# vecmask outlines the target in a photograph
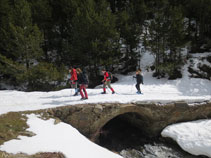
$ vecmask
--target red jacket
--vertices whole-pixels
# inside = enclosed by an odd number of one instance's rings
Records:
[[[71,77],[70,80],[73,81],[77,81],[78,80],[77,75],[76,69],[72,69],[71,73]]]
[[[108,72],[105,72],[104,75],[104,81],[110,81],[110,78]]]

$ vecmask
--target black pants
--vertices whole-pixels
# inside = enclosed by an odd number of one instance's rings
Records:
[[[136,89],[140,92],[141,92],[140,89],[140,83],[137,83],[136,85]]]

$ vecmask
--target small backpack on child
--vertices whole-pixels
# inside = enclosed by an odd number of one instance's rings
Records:
[[[108,72],[109,78],[112,82],[113,79],[113,74],[110,72]]]

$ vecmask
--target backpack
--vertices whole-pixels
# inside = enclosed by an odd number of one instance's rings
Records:
[[[89,84],[89,79],[87,74],[85,73],[87,72],[83,72],[83,77],[86,83]]]
[[[109,78],[111,80],[113,80],[113,74],[110,72],[108,72]]]
[[[143,75],[141,75],[141,82],[143,85]]]

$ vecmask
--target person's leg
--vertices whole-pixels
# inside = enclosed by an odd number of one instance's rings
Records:
[[[72,84],[72,88],[75,88],[75,92],[74,96],[77,96],[78,94],[79,89],[77,87],[77,83],[76,82]]]
[[[79,92],[78,88],[75,88],[75,92],[74,96],[77,96],[78,94],[78,90]]]
[[[82,91],[83,87],[83,85],[80,85],[80,94],[83,99],[84,97],[84,95]]]
[[[103,85],[103,90],[102,94],[105,94],[106,92],[106,80]]]
[[[112,93],[115,93],[113,88],[111,86],[111,81],[107,81],[107,84],[110,89],[111,89]]]
[[[136,87],[137,91],[140,91],[140,86],[137,82]]]
[[[140,88],[140,84],[137,83],[136,86],[137,91],[141,93]]]
[[[80,92],[80,87],[78,87],[78,83],[76,81],[75,86],[75,94],[78,95],[79,90]]]
[[[138,86],[137,82],[135,86],[137,90],[138,92]]]
[[[86,99],[88,99],[88,95],[86,89],[86,85],[83,85],[83,89],[85,96]]]

